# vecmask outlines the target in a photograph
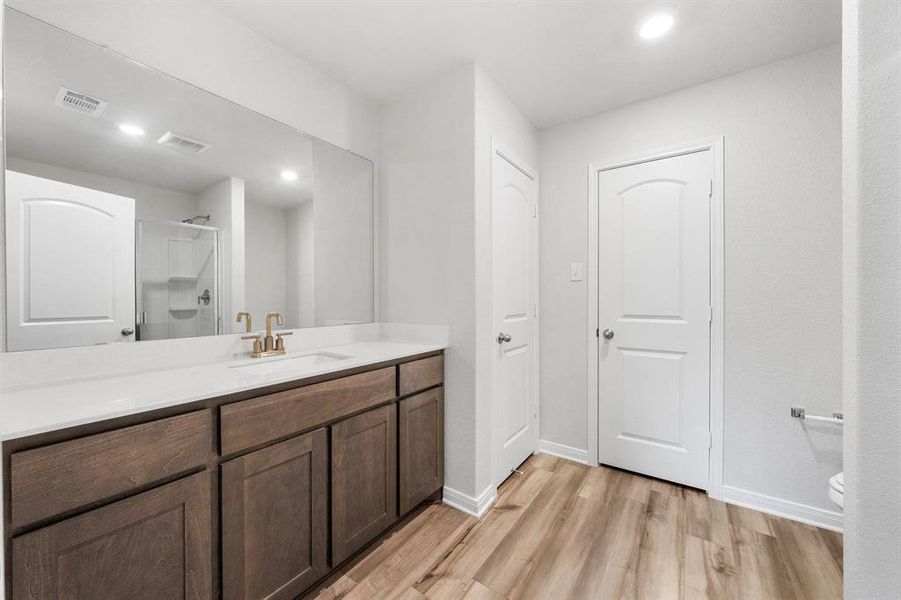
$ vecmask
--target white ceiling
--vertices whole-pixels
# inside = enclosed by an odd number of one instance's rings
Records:
[[[324,143],[291,128],[184,83],[137,64],[16,11],[7,10],[4,43],[7,152],[10,156],[79,171],[195,194],[228,176],[244,179],[247,201],[284,208],[295,206],[312,198],[315,144]],[[109,102],[108,108],[97,118],[56,106],[54,100],[60,85]],[[168,129],[211,144],[209,149],[199,154],[187,154],[161,146],[157,141]],[[117,130],[119,122],[138,124],[147,131],[144,137],[128,137]],[[291,183],[279,176],[282,169],[297,171],[299,178]]]
[[[841,41],[841,0],[673,0],[661,2],[642,0],[516,0],[341,0],[210,0],[213,4],[278,45],[375,102],[385,102],[443,72],[472,61],[479,62],[537,127],[543,128],[669,92]],[[636,38],[636,25],[644,16],[663,7],[676,10],[676,27],[667,37],[649,45]]]

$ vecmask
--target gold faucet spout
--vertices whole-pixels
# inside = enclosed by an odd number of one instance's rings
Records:
[[[264,340],[264,352],[269,352],[275,349],[272,333],[272,319],[274,318],[280,327],[283,323],[283,318],[281,314],[277,312],[269,313],[265,316],[266,333]]]
[[[236,316],[235,322],[239,323],[242,321],[242,317],[245,321],[246,329],[246,333],[251,333],[252,329],[252,318],[250,312],[238,312]]]

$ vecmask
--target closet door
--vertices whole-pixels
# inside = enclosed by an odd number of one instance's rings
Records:
[[[327,572],[327,438],[325,428],[240,457],[222,465],[223,596],[227,600],[265,598],[269,599],[294,598]]]
[[[389,527],[397,518],[396,464],[396,406],[392,404],[368,411],[335,424],[332,428],[332,548],[333,562],[336,566]]]

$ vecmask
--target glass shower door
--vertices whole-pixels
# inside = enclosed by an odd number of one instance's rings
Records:
[[[219,330],[218,255],[218,228],[175,222],[137,221],[137,247],[136,259],[137,285],[136,295],[137,311],[138,339],[143,340],[182,338],[217,334]]]

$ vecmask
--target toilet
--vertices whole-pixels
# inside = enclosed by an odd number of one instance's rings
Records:
[[[843,475],[843,471],[831,477],[829,481],[829,499],[843,509],[843,494],[844,490]]]

